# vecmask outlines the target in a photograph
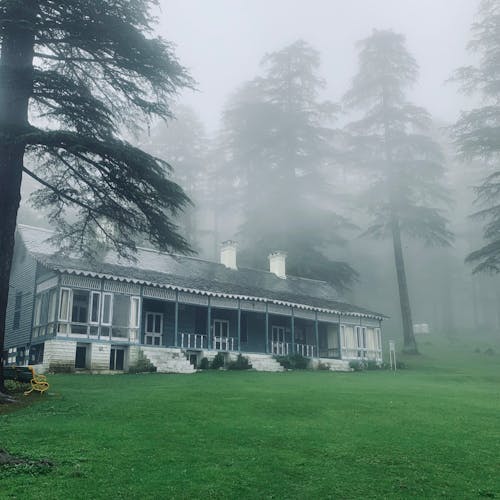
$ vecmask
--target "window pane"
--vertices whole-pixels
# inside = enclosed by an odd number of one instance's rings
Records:
[[[153,332],[153,315],[150,313],[148,313],[146,319],[146,332],[149,333]]]
[[[155,317],[155,324],[154,333],[159,334],[161,333],[161,316],[160,314],[156,314]]]
[[[111,324],[111,319],[112,295],[110,294],[104,294],[103,297],[102,321],[102,324],[108,325]]]
[[[138,328],[139,326],[139,299],[134,297],[132,298],[131,299],[131,304],[130,323],[130,327],[133,328]]]
[[[91,316],[91,322],[94,323],[98,323],[99,319],[100,301],[100,293],[92,292]]]
[[[125,295],[115,294],[113,301],[112,322],[113,326],[117,326],[124,327],[128,328],[129,324],[130,312],[130,297]]]
[[[69,317],[69,290],[65,289],[61,290],[60,306],[59,315],[59,319],[63,321],[68,321]]]
[[[72,322],[81,323],[87,323],[88,319],[89,301],[89,291],[74,291],[73,294],[72,319]]]

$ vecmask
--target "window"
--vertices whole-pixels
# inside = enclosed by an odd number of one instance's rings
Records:
[[[129,339],[133,342],[137,340],[139,326],[140,316],[140,297],[130,297],[130,322],[129,320],[130,331]]]
[[[90,306],[91,304],[90,323],[93,324],[98,324],[99,322],[100,306],[101,296],[100,292],[93,292],[95,291],[91,292],[91,299]]]
[[[88,323],[89,301],[89,291],[84,291],[74,290],[73,293],[72,310],[72,314],[71,321],[74,323]]]
[[[22,307],[22,303],[23,293],[19,291],[17,291],[15,297],[15,304],[14,311],[13,328],[14,330],[18,330],[20,326],[21,313]]]
[[[111,293],[104,293],[102,298],[103,304],[102,308],[101,323],[103,325],[109,326],[111,325],[113,310],[113,297]]]
[[[71,289],[61,288],[60,294],[59,315],[59,321],[69,321],[70,317],[69,316],[71,297]]]
[[[161,338],[163,326],[163,313],[146,312],[145,339],[145,345],[153,345],[157,346],[161,345]]]

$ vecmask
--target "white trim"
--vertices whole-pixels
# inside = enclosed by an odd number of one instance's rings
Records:
[[[113,313],[113,294],[109,292],[104,292],[103,294],[102,292],[101,305],[101,324],[102,326],[111,327],[112,325]],[[106,298],[106,297],[110,297],[109,318],[109,322],[105,322],[104,317],[104,306]]]
[[[322,312],[328,315],[337,315],[360,318],[370,318],[379,320],[383,320],[386,316],[368,313],[355,312],[316,307],[302,304],[261,297],[206,291],[174,285],[159,284],[151,281],[129,278],[102,273],[97,273],[89,271],[81,271],[69,268],[62,268],[60,269],[56,267],[57,270],[62,273],[87,276],[117,281],[122,281],[130,283],[143,284],[147,286],[152,286],[210,297],[217,297],[230,298],[275,304],[290,307],[307,310]],[[338,318],[332,318],[332,323],[339,323]]]
[[[100,316],[101,300],[101,293],[96,291],[91,291],[90,293],[89,314],[89,324],[94,325],[99,325]],[[93,299],[94,295],[98,296],[97,315],[97,319],[96,321],[92,321],[93,313],[94,315]]]

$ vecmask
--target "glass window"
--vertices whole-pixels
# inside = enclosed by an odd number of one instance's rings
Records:
[[[113,318],[112,323],[113,326],[125,327],[128,328],[130,319],[130,310],[131,304],[130,297],[125,295],[115,294],[113,299],[112,318]]]
[[[112,312],[113,306],[112,294],[108,293],[104,293],[103,295],[103,299],[102,314],[101,323],[104,325],[111,325]]]
[[[99,322],[100,302],[101,295],[100,292],[91,292],[91,308],[90,323],[92,323],[96,324]]]
[[[130,321],[130,327],[133,328],[138,328],[139,326],[139,310],[140,298],[138,297],[131,297]]]
[[[66,289],[62,288],[60,294],[59,320],[64,321],[69,321],[69,312],[70,296],[70,292],[72,292],[68,289]]]
[[[89,303],[89,292],[87,291],[73,290],[72,313],[72,317],[71,321],[75,323],[88,323]]]

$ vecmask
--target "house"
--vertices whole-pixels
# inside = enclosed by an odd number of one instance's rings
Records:
[[[332,369],[348,369],[348,361],[358,359],[382,360],[381,324],[384,315],[339,301],[334,288],[325,282],[286,275],[286,254],[277,251],[269,256],[269,272],[237,267],[236,244],[227,241],[222,245],[219,263],[140,248],[134,262],[121,260],[112,252],[96,264],[78,258],[58,255],[49,240],[51,231],[28,226],[19,226],[16,237],[6,324],[5,358],[9,364],[34,365],[38,371],[86,369],[94,372],[123,371],[133,367],[141,356],[148,358],[160,372],[191,373],[203,357],[212,358],[220,351],[229,359],[243,352],[257,370],[281,370],[273,356],[297,353],[312,359],[312,364],[324,363]]]

